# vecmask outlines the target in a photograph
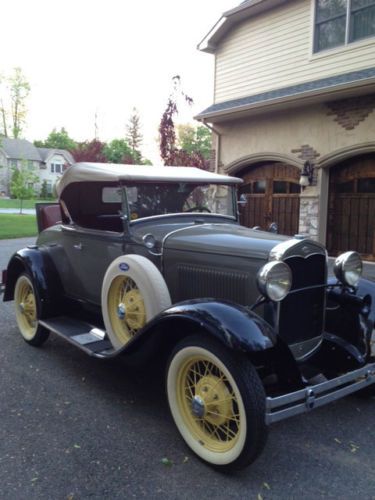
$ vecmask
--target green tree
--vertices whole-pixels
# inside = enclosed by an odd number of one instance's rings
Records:
[[[38,147],[43,147],[47,148],[60,149],[71,151],[77,148],[77,143],[70,137],[68,133],[63,126],[58,132],[55,127],[50,133],[45,141],[34,141],[34,145]]]
[[[133,108],[132,114],[131,114],[128,125],[126,127],[126,138],[129,145],[132,151],[132,157],[141,159],[140,145],[141,145],[143,139],[142,135],[140,131],[140,119],[138,111],[136,108]]]
[[[140,156],[138,152],[134,152],[128,142],[124,139],[114,139],[109,143],[104,146],[103,152],[108,162],[113,163],[119,163],[134,164],[140,162]]]
[[[13,138],[19,138],[26,121],[26,101],[30,91],[30,86],[22,72],[21,68],[17,67],[13,69],[13,74],[9,77],[8,81],[10,96]]]
[[[189,154],[200,153],[206,160],[210,159],[212,146],[211,142],[212,140],[212,135],[210,130],[206,127],[201,125],[196,127],[190,124],[181,124],[177,126],[177,130],[178,138],[177,142],[178,146]]]
[[[29,170],[27,163],[23,161],[20,167],[13,167],[12,172],[10,187],[11,196],[15,198],[20,200],[20,214],[22,214],[23,204],[23,200],[27,199],[31,199],[35,197],[34,184],[40,180],[33,171]]]
[[[47,184],[47,182],[48,181],[44,180],[41,187],[40,195],[40,199],[47,199],[49,196]]]

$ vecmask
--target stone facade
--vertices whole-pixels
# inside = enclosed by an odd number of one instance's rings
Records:
[[[367,96],[361,96],[348,99],[331,102],[326,104],[329,111],[326,116],[335,116],[334,120],[346,130],[352,130],[356,128],[360,122],[364,121],[375,108],[375,93]]]
[[[306,235],[312,239],[317,240],[318,238],[319,214],[319,198],[315,196],[313,197],[301,197],[300,202],[300,209],[299,230],[300,234]]]

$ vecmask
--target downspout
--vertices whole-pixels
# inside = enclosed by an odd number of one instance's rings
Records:
[[[214,171],[215,173],[219,173],[220,156],[221,140],[221,134],[213,127],[206,122],[205,119],[202,119],[202,123],[213,133],[215,134],[216,138],[216,146],[215,163],[215,167]]]

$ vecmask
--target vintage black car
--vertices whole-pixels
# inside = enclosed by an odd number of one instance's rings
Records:
[[[375,360],[371,345],[374,323],[375,284],[361,278],[362,262],[356,251],[337,256],[334,267],[335,277],[327,278],[327,252],[321,244],[298,235],[293,238],[243,227],[239,223],[237,188],[242,180],[187,167],[153,167],[82,163],[68,168],[58,185],[59,203],[37,206],[40,233],[35,245],[19,250],[11,259],[3,277],[5,284],[4,301],[14,300],[17,324],[24,340],[35,347],[44,344],[51,330],[92,356],[105,359],[120,355],[136,363],[153,358],[166,363],[166,390],[171,413],[178,429],[189,447],[203,460],[219,468],[238,469],[248,465],[259,455],[265,444],[269,424],[320,406],[354,392],[370,395],[375,393]]]

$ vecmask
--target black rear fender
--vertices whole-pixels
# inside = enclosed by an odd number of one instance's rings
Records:
[[[20,250],[13,255],[8,264],[6,276],[6,284],[3,301],[10,301],[14,299],[15,284],[20,274],[26,273],[31,277],[37,293],[39,305],[39,309],[38,313],[40,318],[45,318],[63,311],[61,310],[63,293],[62,284],[59,276],[47,249],[35,247],[29,247]]]

